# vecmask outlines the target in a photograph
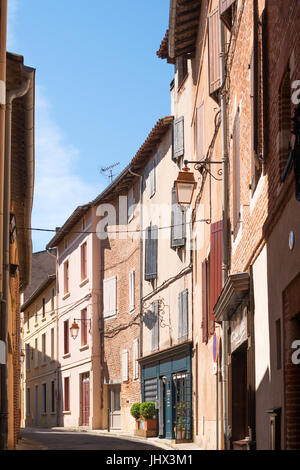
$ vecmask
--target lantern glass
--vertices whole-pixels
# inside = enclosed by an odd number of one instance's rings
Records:
[[[79,327],[75,320],[70,329],[71,335],[74,340],[78,337],[79,329]]]
[[[177,188],[177,199],[179,204],[191,204],[193,194],[194,190],[194,184],[192,183],[177,182],[176,186]]]

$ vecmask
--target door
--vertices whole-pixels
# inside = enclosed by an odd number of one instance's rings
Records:
[[[90,410],[90,379],[89,374],[84,374],[82,375],[81,388],[81,420],[82,426],[89,426]]]
[[[35,426],[38,426],[39,411],[39,407],[38,392],[38,386],[35,386]]]
[[[111,388],[110,389],[110,427],[111,429],[120,430],[121,428],[121,386],[119,385]]]

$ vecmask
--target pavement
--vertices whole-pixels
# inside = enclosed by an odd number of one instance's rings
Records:
[[[135,442],[141,445],[152,446],[156,448],[167,450],[187,451],[202,450],[200,447],[193,443],[182,443],[178,444],[173,441],[165,439],[160,439],[156,437],[150,438],[145,438],[136,436],[132,433],[119,431],[94,430],[84,427],[75,428],[73,427],[56,427],[51,429],[31,428],[33,429],[28,428],[21,430],[21,438],[17,445],[17,450],[46,450],[49,448],[38,440],[38,433],[47,434],[51,435],[51,433],[84,433],[91,436],[102,436],[108,439],[108,438],[119,439],[123,441],[129,441],[129,447]],[[31,438],[35,436],[35,432],[37,436],[37,441]],[[124,448],[125,442],[122,442],[122,448]]]

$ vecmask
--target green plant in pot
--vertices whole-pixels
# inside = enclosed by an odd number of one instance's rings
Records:
[[[140,413],[145,420],[150,419],[155,419],[156,417],[156,413],[155,402],[143,402],[145,403],[141,403],[140,409]]]
[[[176,409],[176,425],[174,429],[176,439],[180,440],[184,440],[186,436],[186,431],[187,411],[188,407],[186,403],[178,403]]]

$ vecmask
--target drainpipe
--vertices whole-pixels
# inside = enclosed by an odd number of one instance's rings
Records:
[[[143,299],[142,301],[143,295],[143,175],[138,174],[129,169],[129,172],[134,176],[139,177],[140,181],[140,231],[139,254],[139,278],[140,286],[139,284],[140,298],[140,349],[139,354],[142,358],[143,350]]]
[[[3,190],[4,186],[5,145],[5,141],[3,137],[5,134],[5,115],[6,93],[6,52],[7,20],[7,0],[0,0],[0,136],[3,136],[0,140],[0,299],[1,301],[3,286],[3,235],[4,219],[3,221],[4,213],[4,194]]]
[[[3,298],[4,302],[2,305],[1,319],[0,338],[6,345],[7,350],[8,316],[9,290],[9,238],[10,216],[11,190],[11,149],[12,127],[12,104],[14,99],[22,97],[28,92],[31,82],[30,74],[25,73],[26,78],[22,86],[18,89],[7,92],[6,99],[5,141],[5,166],[4,170],[5,174],[4,201],[4,234],[3,238],[4,246],[4,253],[3,258],[4,268],[3,291]],[[1,365],[1,400],[0,423],[0,449],[7,449],[8,433],[8,365],[6,359],[6,364]]]
[[[228,276],[229,265],[228,254],[228,247],[229,243],[228,234],[228,218],[229,214],[228,209],[228,143],[227,126],[227,117],[226,96],[223,89],[221,95],[221,117],[222,139],[222,169],[223,173],[222,186],[222,214],[223,228],[222,257],[222,286],[224,286]],[[228,367],[227,362],[228,346],[227,342],[228,336],[228,322],[224,320],[222,322],[222,390],[223,412],[223,424],[224,444],[225,450],[229,450],[228,421]],[[222,86],[224,86],[225,72],[225,27],[220,17],[219,22],[220,59],[220,79]]]

